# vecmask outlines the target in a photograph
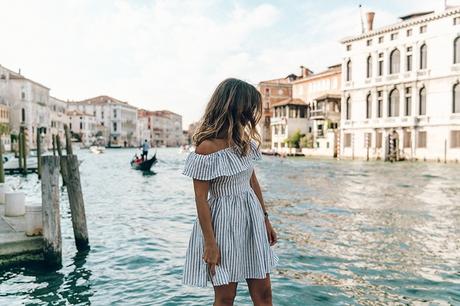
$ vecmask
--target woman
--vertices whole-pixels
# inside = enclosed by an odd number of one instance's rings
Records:
[[[207,106],[201,122],[193,138],[197,149],[188,156],[185,165],[184,174],[193,178],[195,197],[198,219],[193,228],[186,256],[183,279],[184,284],[205,287],[210,280],[214,288],[215,296],[214,305],[233,305],[238,282],[246,280],[254,305],[272,305],[271,295],[270,272],[278,260],[270,247],[277,242],[276,234],[270,223],[256,175],[253,168],[253,162],[262,158],[255,139],[260,139],[256,126],[261,116],[262,103],[260,93],[251,85],[238,79],[227,79],[218,85]]]

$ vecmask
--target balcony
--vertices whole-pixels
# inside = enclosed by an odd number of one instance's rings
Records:
[[[322,109],[318,109],[316,110],[311,110],[310,113],[310,119],[315,120],[325,120],[323,119],[339,120],[340,118],[340,112],[333,111],[329,111]]]

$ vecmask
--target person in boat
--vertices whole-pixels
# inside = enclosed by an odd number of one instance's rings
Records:
[[[146,138],[142,146],[142,161],[147,160],[148,156],[148,152],[150,148],[150,146],[147,140]]]
[[[134,163],[138,164],[142,162],[142,158],[141,158],[136,154],[138,153],[136,153],[133,159]]]
[[[195,152],[190,153],[186,160],[183,174],[192,178],[198,217],[194,224],[186,253],[183,275],[183,283],[192,286],[204,287],[210,282],[214,288],[214,305],[233,305],[237,289],[238,282],[246,281],[254,305],[272,305],[272,294],[270,278],[270,272],[276,266],[278,259],[271,247],[277,242],[277,235],[270,222],[256,174],[254,170],[254,163],[262,157],[259,149],[260,137],[256,127],[262,113],[262,97],[255,87],[246,82],[231,78],[218,85],[209,102],[202,120],[193,137],[196,148]]]

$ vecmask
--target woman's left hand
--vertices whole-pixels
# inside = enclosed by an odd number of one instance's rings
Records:
[[[277,243],[277,235],[270,222],[268,218],[265,218],[265,222],[267,233],[268,239],[271,247]]]

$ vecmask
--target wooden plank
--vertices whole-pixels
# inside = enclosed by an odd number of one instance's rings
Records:
[[[62,265],[62,243],[60,219],[59,188],[59,158],[54,156],[42,156],[42,163],[43,166],[41,183],[42,201],[43,231],[44,244],[43,248],[45,264],[55,268],[60,268]]]

